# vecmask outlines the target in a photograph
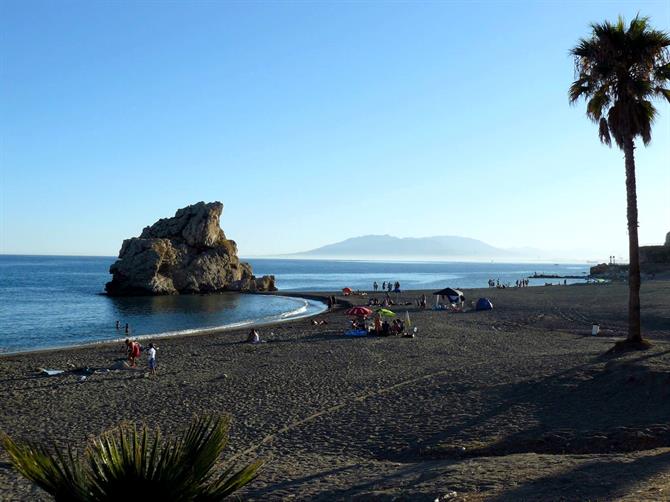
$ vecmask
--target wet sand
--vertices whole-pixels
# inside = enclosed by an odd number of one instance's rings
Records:
[[[492,299],[495,309],[489,312],[446,313],[403,306],[391,307],[403,317],[406,309],[419,330],[416,339],[394,337],[353,339],[341,336],[349,322],[341,309],[316,317],[329,323],[313,327],[310,318],[262,328],[263,345],[242,344],[246,330],[158,340],[158,378],[146,376],[146,360],[140,361],[141,370],[120,370],[93,374],[81,383],[76,368],[111,368],[123,355],[120,344],[0,357],[0,428],[13,436],[40,441],[52,438],[59,444],[82,441],[124,420],[145,421],[170,433],[184,428],[194,413],[230,413],[234,419],[227,456],[241,462],[260,456],[268,461],[259,478],[242,493],[245,499],[262,500],[436,500],[668,500],[670,496],[670,281],[652,281],[642,284],[643,332],[654,344],[650,350],[613,357],[604,354],[626,331],[627,289],[621,284],[493,290],[465,290],[468,302],[483,295]],[[3,451],[0,455],[0,500],[49,500],[43,493],[14,474]],[[61,376],[40,377],[36,368],[69,369]],[[592,320],[601,322],[601,336],[590,336]],[[399,294],[399,302],[414,301],[420,292]],[[347,300],[364,304],[368,298],[354,297]]]

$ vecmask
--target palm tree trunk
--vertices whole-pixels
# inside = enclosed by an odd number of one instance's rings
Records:
[[[626,176],[627,206],[627,212],[629,243],[629,305],[628,334],[627,341],[637,343],[642,342],[641,331],[640,308],[640,276],[638,230],[638,216],[636,190],[635,163],[634,154],[634,140],[630,137],[625,140],[624,145]]]

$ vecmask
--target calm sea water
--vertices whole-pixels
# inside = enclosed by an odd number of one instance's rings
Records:
[[[323,303],[285,297],[233,294],[114,298],[102,295],[105,283],[111,279],[107,269],[116,258],[100,257],[60,257],[0,256],[0,352],[13,352],[66,346],[125,338],[124,330],[116,331],[115,320],[130,324],[132,336],[188,333],[215,327],[240,326],[256,322],[269,322],[308,315],[324,310]]]
[[[9,256],[0,256],[0,352],[13,352],[65,346],[124,338],[124,332],[115,330],[115,320],[130,324],[132,336],[186,333],[216,327],[235,326],[286,319],[317,313],[323,309],[322,303],[287,297],[232,294],[184,296],[113,298],[100,294],[110,277],[108,270],[115,257],[75,257]],[[346,286],[356,289],[372,289],[372,281],[400,281],[402,289],[429,289],[446,287],[484,287],[490,278],[511,283],[534,272],[571,275],[588,273],[587,265],[541,265],[464,263],[399,263],[250,259],[255,275],[275,274],[280,291],[317,291],[338,290]],[[530,284],[545,284],[545,280],[532,280]]]
[[[516,280],[526,278],[534,273],[559,275],[586,276],[589,271],[589,265],[583,264],[465,263],[461,262],[387,262],[299,260],[248,259],[256,275],[275,274],[277,286],[280,290],[304,291],[333,291],[348,287],[357,290],[371,290],[373,282],[377,281],[380,287],[383,281],[400,282],[402,289],[441,289],[445,287],[477,288],[486,287],[489,279],[498,280],[503,284],[513,285]],[[563,280],[531,279],[530,286],[536,286],[550,283],[563,283]],[[567,279],[568,284],[584,281],[580,279]]]

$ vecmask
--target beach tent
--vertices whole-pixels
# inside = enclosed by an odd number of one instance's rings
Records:
[[[432,294],[435,295],[435,306],[437,307],[440,302],[440,300],[446,298],[450,304],[456,303],[460,303],[465,298],[463,292],[459,290],[450,288],[445,288]]]
[[[483,310],[491,310],[493,309],[493,305],[491,301],[487,298],[479,298],[474,309],[478,311]]]

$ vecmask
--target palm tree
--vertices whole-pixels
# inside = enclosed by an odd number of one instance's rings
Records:
[[[582,38],[570,52],[574,56],[577,79],[570,86],[569,97],[571,104],[583,97],[587,102],[586,116],[599,125],[599,135],[601,142],[611,147],[612,137],[625,156],[628,231],[629,237],[629,315],[627,340],[618,347],[644,347],[649,345],[642,339],[640,325],[640,275],[638,241],[638,220],[634,153],[635,139],[639,136],[645,146],[651,141],[651,127],[657,114],[651,100],[665,97],[670,103],[670,91],[667,87],[670,77],[670,67],[668,53],[670,38],[666,32],[651,29],[648,18],[636,16],[627,27],[621,16],[615,24],[608,22],[591,25],[592,31],[590,38]]]
[[[182,437],[163,439],[158,429],[151,435],[145,424],[139,432],[134,425],[125,423],[93,440],[82,455],[77,455],[73,449],[49,451],[44,447],[27,443],[17,443],[4,434],[2,442],[16,469],[54,497],[56,501],[93,502],[125,500],[130,502],[151,500],[212,502],[221,500],[254,479],[262,463],[257,461],[233,473],[232,466],[217,476],[213,475],[214,467],[227,442],[229,421],[226,417],[202,417],[195,419]]]

